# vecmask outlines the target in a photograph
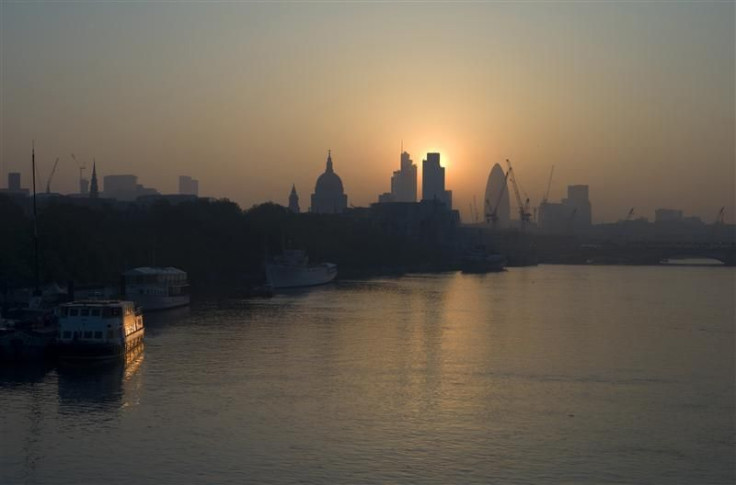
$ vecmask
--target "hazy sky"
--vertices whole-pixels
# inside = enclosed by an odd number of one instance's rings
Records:
[[[474,195],[482,211],[482,196],[492,164],[511,158],[520,183],[536,205],[544,194],[551,166],[556,165],[550,200],[560,200],[569,184],[589,184],[595,222],[620,220],[634,206],[637,214],[652,218],[655,207],[678,208],[712,223],[720,206],[726,206],[727,220],[735,220],[735,2],[517,3],[491,2],[453,3],[406,2],[402,3],[89,2],[17,3],[1,0],[1,56],[0,186],[5,186],[7,171],[21,171],[28,185],[31,139],[35,139],[42,186],[56,157],[61,157],[52,188],[61,192],[77,191],[79,171],[70,154],[89,164],[95,157],[99,175],[135,173],[141,184],[176,193],[179,174],[200,179],[200,195],[230,198],[245,207],[269,200],[284,204],[294,182],[305,210],[329,148],[352,205],[366,206],[389,188],[391,171],[398,169],[401,140],[419,167],[427,151],[441,151],[455,205],[468,221]]]

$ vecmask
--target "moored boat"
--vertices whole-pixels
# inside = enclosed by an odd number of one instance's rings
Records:
[[[504,271],[507,263],[505,256],[495,253],[489,253],[482,247],[476,247],[464,253],[461,260],[461,270],[466,273],[483,273]]]
[[[307,256],[305,252],[301,250],[285,250],[282,255],[276,257],[271,261],[266,263],[266,275],[268,283],[272,288],[277,289],[295,288],[322,285],[333,281],[337,275],[337,265],[333,263],[310,264]]]
[[[171,267],[139,267],[123,272],[123,295],[145,311],[156,311],[190,305],[189,285],[187,279],[187,273],[179,269]]]
[[[132,301],[112,300],[81,300],[60,305],[58,309],[58,325],[57,348],[60,359],[70,361],[79,361],[115,358],[125,355],[126,351],[141,344],[144,336],[144,329],[142,313]]]

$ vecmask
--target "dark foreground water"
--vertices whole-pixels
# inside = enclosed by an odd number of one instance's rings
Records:
[[[643,483],[732,484],[735,480],[734,290],[736,271],[725,268],[652,267],[570,267],[542,266],[486,275],[447,274],[346,282],[307,292],[288,293],[269,300],[208,302],[148,319],[145,348],[122,365],[92,370],[3,368],[0,372],[0,483],[137,483]]]

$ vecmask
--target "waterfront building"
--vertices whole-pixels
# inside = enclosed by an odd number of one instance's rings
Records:
[[[294,185],[292,185],[292,189],[289,198],[289,202],[288,207],[290,211],[297,214],[300,213],[299,199]]]
[[[179,177],[179,194],[184,195],[191,195],[198,196],[199,181],[188,176],[183,175]]]
[[[440,153],[427,153],[427,159],[423,160],[422,187],[422,201],[430,201],[434,200],[444,204],[448,210],[452,210],[452,192],[445,190],[445,168],[440,165]]]
[[[495,227],[504,228],[510,226],[510,199],[506,176],[503,169],[500,164],[496,163],[492,168],[487,180],[484,202],[484,213],[485,221]]]
[[[342,182],[340,178],[334,171],[330,151],[328,151],[328,155],[325,172],[318,177],[315,187],[315,191],[311,198],[311,203],[310,212],[315,213],[333,214],[345,212],[347,205],[347,196],[344,191]]]

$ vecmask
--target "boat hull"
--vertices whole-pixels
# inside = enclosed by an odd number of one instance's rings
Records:
[[[268,283],[275,289],[297,288],[324,285],[333,281],[337,275],[337,268],[335,264],[330,263],[326,263],[318,265],[302,266],[284,265],[273,263],[266,264],[266,272]]]
[[[127,336],[124,342],[120,343],[93,343],[81,342],[61,343],[57,344],[57,348],[59,359],[66,362],[80,362],[99,361],[117,359],[125,356],[127,352],[139,346],[143,343],[144,335],[144,330],[142,328]]]

